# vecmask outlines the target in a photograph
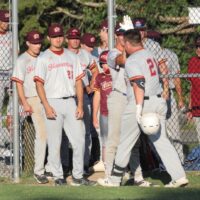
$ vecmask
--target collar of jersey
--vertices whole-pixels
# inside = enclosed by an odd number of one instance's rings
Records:
[[[50,49],[50,52],[51,50],[54,54],[59,55],[63,54],[64,50],[62,47],[62,50],[58,51],[54,51]]]

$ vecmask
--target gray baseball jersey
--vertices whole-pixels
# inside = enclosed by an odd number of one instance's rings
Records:
[[[110,68],[110,72],[112,77],[112,88],[113,90],[116,89],[121,92],[124,93],[128,92],[127,91],[127,86],[125,80],[125,70],[122,68],[121,67],[119,71],[115,70],[116,66],[115,60],[117,56],[121,54],[122,52],[115,48],[111,50],[110,50],[108,54],[108,57],[107,62]]]
[[[142,49],[137,52],[129,56],[127,60],[125,65],[125,69],[127,76],[129,80],[136,80],[142,78],[146,79],[145,80],[145,96],[151,96],[155,95],[160,94],[162,90],[161,85],[159,81],[158,70],[157,63],[152,53],[147,50],[143,49]],[[133,92],[132,86],[130,85],[130,81],[126,81],[128,82],[128,86],[127,91],[128,99],[135,99],[135,96]]]
[[[179,61],[177,56],[172,50],[165,48],[163,50],[163,54],[166,59],[166,63],[168,68],[168,73],[173,75],[174,74],[180,73],[180,68]],[[169,85],[170,89],[174,89],[175,87],[174,82],[173,84],[173,79],[169,79]]]
[[[144,39],[143,44],[144,48],[148,50],[153,53],[154,56],[158,62],[158,66],[159,65],[166,61],[165,57],[164,57],[162,49],[159,43],[151,39],[147,38],[145,38],[145,41]]]
[[[84,77],[84,73],[81,67],[79,59],[77,55],[70,51],[64,48],[64,52],[59,56],[55,54],[49,49],[46,50],[42,55],[38,56],[35,69],[35,75],[34,79],[40,81],[44,83],[44,88],[46,93],[46,97],[49,98],[59,98],[71,96],[75,96],[76,93],[75,88],[75,81],[79,79]]]
[[[13,74],[11,78],[11,80],[22,83],[24,87],[24,92],[26,97],[30,97],[37,96],[37,93],[35,84],[33,80],[35,67],[36,61],[37,58],[30,55],[29,53],[25,52],[18,57],[16,66],[14,67]]]
[[[11,57],[12,49],[12,33],[10,32],[8,32],[4,34],[0,34],[0,70],[10,70],[11,68],[11,61],[12,55]]]

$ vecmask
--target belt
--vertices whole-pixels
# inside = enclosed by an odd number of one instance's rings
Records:
[[[112,90],[120,93],[125,96],[127,96],[127,94],[122,92],[119,90],[115,88]]]
[[[149,100],[150,98],[150,96],[144,96],[144,100]],[[161,98],[161,94],[159,94],[155,95],[159,98]]]
[[[194,106],[193,105],[192,110],[200,110],[200,106]]]
[[[61,99],[64,99],[75,98],[75,96],[70,96],[66,97],[62,97]]]

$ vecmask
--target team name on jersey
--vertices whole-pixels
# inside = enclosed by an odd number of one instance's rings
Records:
[[[57,63],[59,64],[55,63],[52,63],[48,65],[48,70],[50,71],[57,68],[68,67],[72,68],[72,65],[70,63],[64,62],[66,63]]]
[[[34,71],[35,69],[35,67],[33,66],[28,66],[26,69],[26,73],[28,74]]]
[[[112,88],[112,82],[110,81],[111,82],[104,81],[101,83],[102,89],[102,90],[106,90],[110,88]]]

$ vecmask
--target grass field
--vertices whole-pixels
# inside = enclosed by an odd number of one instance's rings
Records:
[[[193,172],[187,174],[191,184],[184,188],[172,189],[167,189],[163,187],[163,182],[167,181],[167,176],[162,174],[161,176],[157,174],[152,175],[146,178],[149,180],[160,185],[162,187],[150,188],[141,188],[134,186],[125,186],[117,188],[104,188],[100,186],[88,187],[84,186],[78,187],[67,186],[57,187],[53,186],[53,182],[47,185],[40,185],[36,184],[32,177],[23,177],[20,184],[13,184],[10,180],[0,179],[0,200],[58,200],[89,199],[94,200],[98,199],[111,200],[123,200],[127,199],[144,200],[148,199],[151,200],[200,200],[200,172]],[[93,176],[93,180],[97,178],[99,174]],[[160,176],[161,178],[162,181],[160,181]]]

